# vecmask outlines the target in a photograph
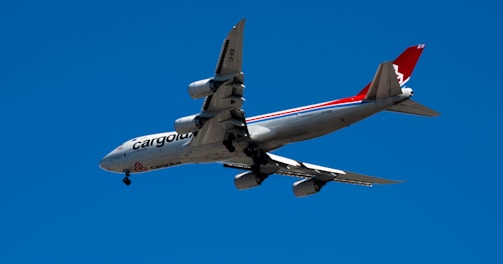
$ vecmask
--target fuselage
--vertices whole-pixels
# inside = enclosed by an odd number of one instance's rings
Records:
[[[251,140],[261,149],[265,151],[270,151],[291,143],[318,137],[335,131],[350,125],[411,97],[413,91],[409,88],[403,88],[400,95],[380,100],[366,101],[363,96],[356,96],[282,111],[251,117],[246,119]],[[99,166],[108,171],[121,173],[126,172],[137,173],[160,169],[190,163],[199,163],[231,161],[238,156],[238,152],[231,152],[220,142],[195,148],[190,146],[190,141],[195,136],[191,133],[185,134],[179,134],[175,132],[167,132],[137,137],[125,142],[104,157]]]

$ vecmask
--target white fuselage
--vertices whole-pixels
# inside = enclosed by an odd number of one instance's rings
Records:
[[[247,119],[247,124],[251,140],[261,149],[265,151],[276,149],[287,144],[321,136],[350,125],[411,97],[412,89],[404,88],[401,95],[374,101],[364,101],[363,98],[353,97],[302,107],[287,110],[253,117]],[[178,135],[175,131],[156,134],[148,135],[128,140],[104,157],[99,166],[106,170],[121,173],[125,172],[138,173],[184,164],[232,161],[234,157],[242,156],[239,149],[235,152],[231,152],[220,142],[192,148],[189,143],[194,136],[192,133]]]

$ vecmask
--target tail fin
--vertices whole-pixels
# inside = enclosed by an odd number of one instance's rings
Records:
[[[363,90],[359,92],[357,96],[364,97],[365,100],[371,100],[382,99],[402,94],[402,88],[409,81],[415,66],[425,46],[424,44],[408,47],[397,59],[392,62],[385,62],[379,65],[378,69],[373,79]],[[432,117],[440,115],[439,113],[410,99],[408,99],[385,109],[389,111],[417,115]]]
[[[395,73],[397,77],[399,86],[402,87],[409,81],[415,66],[426,44],[420,44],[418,45],[412,46],[408,48],[397,58],[393,62],[393,66]],[[371,83],[367,84],[356,96],[366,96],[370,89]]]
[[[391,61],[380,64],[376,73],[371,83],[367,93],[364,100],[370,100],[383,99],[401,94],[402,92],[395,72],[393,63]]]

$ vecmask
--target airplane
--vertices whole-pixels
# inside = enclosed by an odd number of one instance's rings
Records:
[[[191,83],[188,87],[188,93],[193,99],[205,98],[199,113],[176,119],[174,123],[175,131],[142,136],[126,141],[104,157],[98,165],[104,170],[124,174],[123,182],[127,185],[131,184],[130,175],[137,174],[184,164],[222,163],[224,167],[245,171],[234,176],[234,182],[237,189],[242,190],[259,186],[272,174],[291,176],[301,178],[292,185],[295,197],[303,197],[317,193],[329,182],[337,182],[369,186],[376,184],[390,184],[399,182],[326,167],[279,156],[270,152],[291,143],[302,141],[322,136],[343,128],[382,111],[390,111],[430,117],[438,116],[439,113],[412,100],[413,90],[404,85],[410,80],[414,68],[425,46],[422,44],[409,47],[395,60],[384,62],[379,65],[372,81],[354,96],[247,118],[242,107],[244,102],[244,74],[242,70],[242,49],[245,18],[233,27],[224,40],[213,77]]]

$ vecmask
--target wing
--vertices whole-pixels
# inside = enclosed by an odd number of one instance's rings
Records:
[[[374,184],[387,184],[400,183],[397,181],[389,180],[360,174],[321,166],[303,162],[296,161],[291,159],[268,153],[270,159],[268,164],[264,169],[263,173],[270,172],[281,175],[298,177],[308,179],[314,178],[318,181],[325,182],[335,181],[338,182],[354,184],[366,186],[371,186]],[[247,163],[246,158],[235,163],[224,163],[225,167],[235,168],[247,170],[252,170],[252,164]]]
[[[244,18],[232,29],[224,40],[216,68],[213,80],[218,86],[213,94],[206,97],[201,110],[200,116],[204,123],[202,127],[198,130],[190,144],[196,146],[213,143],[219,141],[221,142],[227,138],[234,139],[242,137],[247,137],[248,134],[245,122],[245,116],[242,109],[244,88],[244,75],[242,72],[242,51],[244,24],[245,22]]]
[[[243,33],[244,29],[245,19],[243,19],[231,30],[226,38],[223,43],[220,54],[215,71],[215,76],[225,75],[229,74],[240,73],[242,70],[242,55]]]

